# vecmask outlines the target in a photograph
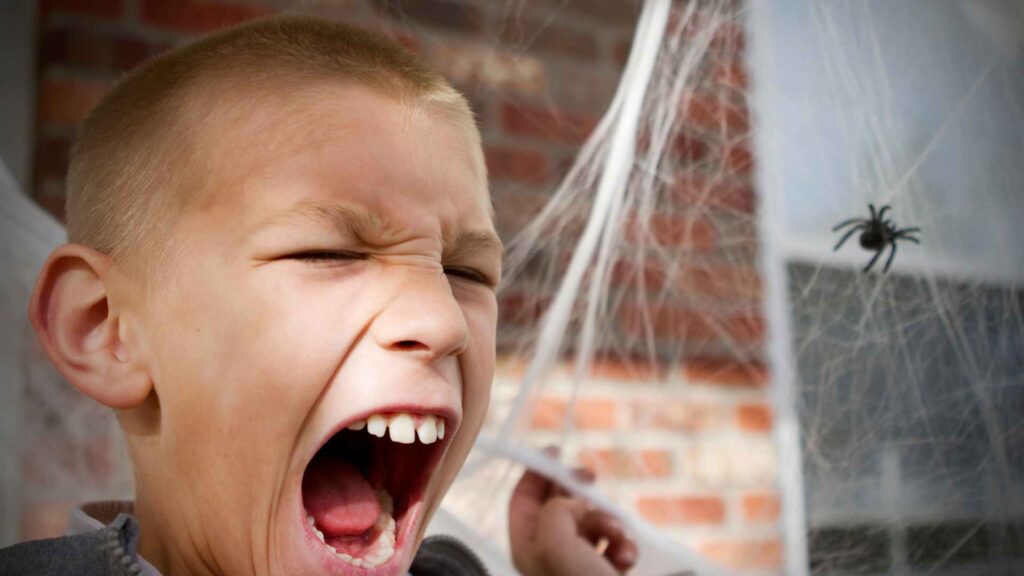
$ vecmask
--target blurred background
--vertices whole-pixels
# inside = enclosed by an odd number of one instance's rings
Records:
[[[1024,3],[1013,0],[810,1],[675,0],[646,96],[628,186],[630,195],[610,267],[595,280],[602,288],[600,312],[575,311],[573,330],[596,316],[600,335],[591,350],[569,335],[517,429],[516,445],[560,444],[565,462],[595,469],[604,494],[673,543],[738,574],[1024,574],[1024,218]],[[543,321],[590,214],[592,181],[609,158],[578,155],[585,144],[610,139],[595,130],[620,86],[644,2],[635,0],[5,0],[0,5],[0,154],[11,175],[3,205],[4,333],[0,544],[61,534],[69,508],[84,500],[131,496],[128,466],[112,418],[83,401],[42,362],[23,317],[27,291],[48,247],[59,241],[68,154],[79,124],[114,81],[146,59],[204,33],[253,18],[287,11],[314,14],[382,30],[435,66],[468,96],[481,126],[499,233],[526,256],[500,292],[499,366],[491,415],[494,433],[514,405]],[[833,225],[849,218],[868,218],[868,203],[889,205],[895,225],[919,227],[920,246],[901,241],[890,272],[861,272],[875,252],[860,247],[857,234],[836,252]],[[543,212],[551,225],[546,233],[523,240],[517,235]],[[31,249],[19,244],[18,223],[39,222]]]

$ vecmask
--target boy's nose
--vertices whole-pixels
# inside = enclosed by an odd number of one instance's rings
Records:
[[[392,351],[413,353],[424,356],[431,361],[449,356],[461,354],[468,344],[468,327],[463,312],[452,292],[446,277],[429,274],[407,279],[397,295],[375,321],[372,329],[374,338],[381,347]]]

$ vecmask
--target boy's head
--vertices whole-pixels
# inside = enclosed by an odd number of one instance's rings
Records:
[[[303,18],[278,18],[251,23],[170,53],[132,74],[113,90],[87,121],[72,158],[69,180],[68,226],[71,243],[55,251],[41,273],[29,312],[44,347],[61,372],[81,391],[116,409],[134,460],[142,555],[165,570],[201,573],[362,574],[371,565],[381,574],[405,574],[429,518],[467,455],[483,420],[491,384],[501,248],[493,227],[478,133],[464,99],[406,51],[383,38],[335,23]]]

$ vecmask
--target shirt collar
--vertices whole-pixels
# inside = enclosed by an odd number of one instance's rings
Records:
[[[132,501],[107,500],[87,503],[72,510],[65,533],[66,537],[102,529],[115,519],[119,513],[133,514],[134,507]],[[140,576],[162,576],[160,572],[145,560],[141,555],[137,555],[137,559],[142,569]]]
[[[69,536],[81,534],[101,529],[114,520],[119,513],[133,514],[134,505],[131,501],[108,500],[88,503],[74,509],[70,514],[65,534]],[[142,569],[140,576],[161,576],[161,573],[141,556],[137,554],[137,560]]]

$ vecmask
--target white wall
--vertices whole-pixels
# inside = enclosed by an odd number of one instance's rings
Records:
[[[804,478],[798,417],[793,321],[787,263],[800,261],[859,269],[872,257],[852,240],[837,254],[831,250],[838,237],[830,229],[839,220],[867,214],[867,203],[893,204],[891,216],[901,226],[921,226],[921,247],[902,243],[893,271],[1021,284],[1024,276],[1024,172],[1024,2],[1012,0],[973,1],[959,0],[754,0],[749,3],[750,63],[763,261],[768,288],[765,309],[771,331],[769,339],[784,508],[786,575],[808,574]]]
[[[971,2],[957,0],[843,1],[753,2],[757,45],[753,53],[759,161],[765,166],[762,192],[778,197],[781,243],[788,252],[803,258],[864,264],[870,256],[851,242],[835,257],[830,252],[836,238],[829,229],[837,221],[867,213],[866,203],[893,204],[891,215],[899,225],[921,226],[922,247],[901,244],[895,268],[991,275],[1021,279],[1024,273],[1024,176],[1024,3],[1010,0]]]

